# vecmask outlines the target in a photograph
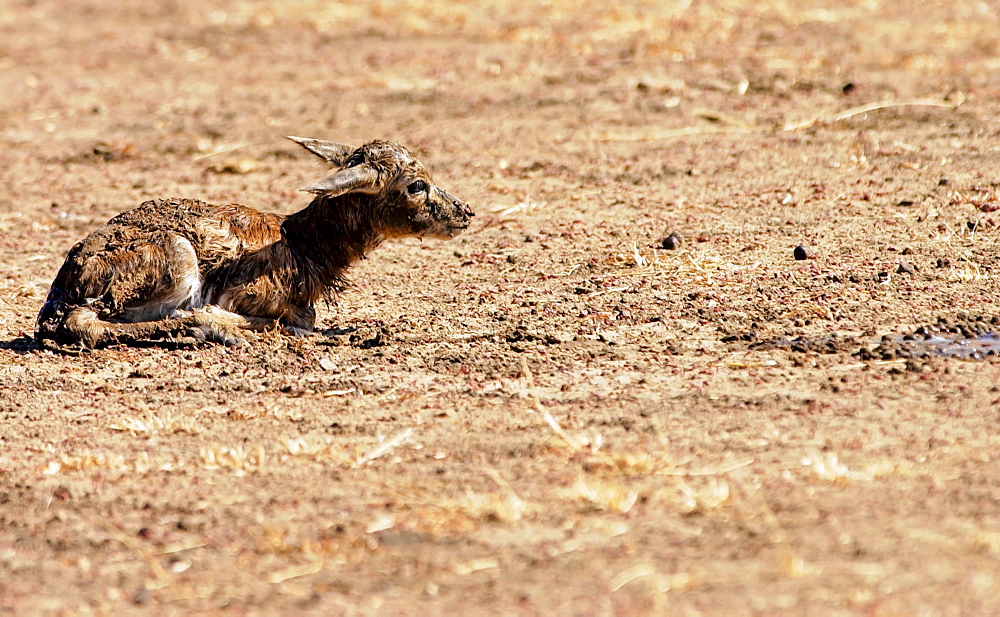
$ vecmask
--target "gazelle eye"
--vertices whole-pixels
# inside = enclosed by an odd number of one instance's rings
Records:
[[[407,189],[410,194],[416,194],[424,192],[428,189],[427,185],[423,180],[418,180],[408,185]]]

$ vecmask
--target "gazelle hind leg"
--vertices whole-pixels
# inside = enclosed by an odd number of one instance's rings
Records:
[[[203,340],[210,340],[230,346],[248,344],[244,334],[245,330],[263,330],[280,327],[274,319],[245,316],[231,312],[213,304],[190,311],[176,310],[171,317],[154,321],[132,322],[124,323],[105,321],[90,307],[79,307],[71,311],[65,322],[66,337],[90,348],[109,343],[170,338],[188,335]]]
[[[110,343],[168,338],[184,335],[191,326],[196,325],[192,316],[140,322],[112,322],[101,319],[97,312],[88,306],[83,306],[71,310],[60,330],[60,335],[51,338],[58,341],[79,343],[86,347],[91,348]]]

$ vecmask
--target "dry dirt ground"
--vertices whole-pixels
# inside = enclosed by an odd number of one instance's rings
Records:
[[[653,0],[447,3],[424,0],[133,2],[6,0],[0,10],[0,612],[13,614],[592,615],[1000,615],[1000,363],[967,358],[969,337],[988,356],[1000,289],[1000,7],[994,2]],[[308,201],[297,189],[327,171],[317,160],[281,137],[289,133],[356,143],[383,136],[411,146],[441,183],[478,211],[473,228],[452,243],[405,241],[383,247],[353,271],[354,288],[320,311],[322,336],[303,340],[265,332],[247,349],[178,342],[62,355],[37,348],[31,338],[36,312],[68,248],[112,216],[149,198],[179,196],[292,212]],[[938,320],[954,332],[926,340]]]

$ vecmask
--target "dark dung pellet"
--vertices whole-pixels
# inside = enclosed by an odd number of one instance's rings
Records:
[[[661,248],[668,250],[675,250],[681,246],[682,242],[682,237],[675,232],[672,232],[661,240]]]

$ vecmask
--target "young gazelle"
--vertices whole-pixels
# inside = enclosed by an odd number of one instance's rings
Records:
[[[345,270],[387,239],[407,237],[453,238],[465,230],[474,214],[468,205],[435,185],[423,165],[400,144],[377,140],[357,148],[321,140],[289,137],[340,170],[304,189],[317,195],[306,208],[290,215],[267,213],[237,204],[214,205],[191,199],[153,200],[116,216],[72,248],[55,279],[37,321],[36,340],[93,347],[109,343],[192,335],[230,345],[245,342],[241,330],[279,328],[296,335],[311,332],[315,321],[315,302],[343,288]]]

